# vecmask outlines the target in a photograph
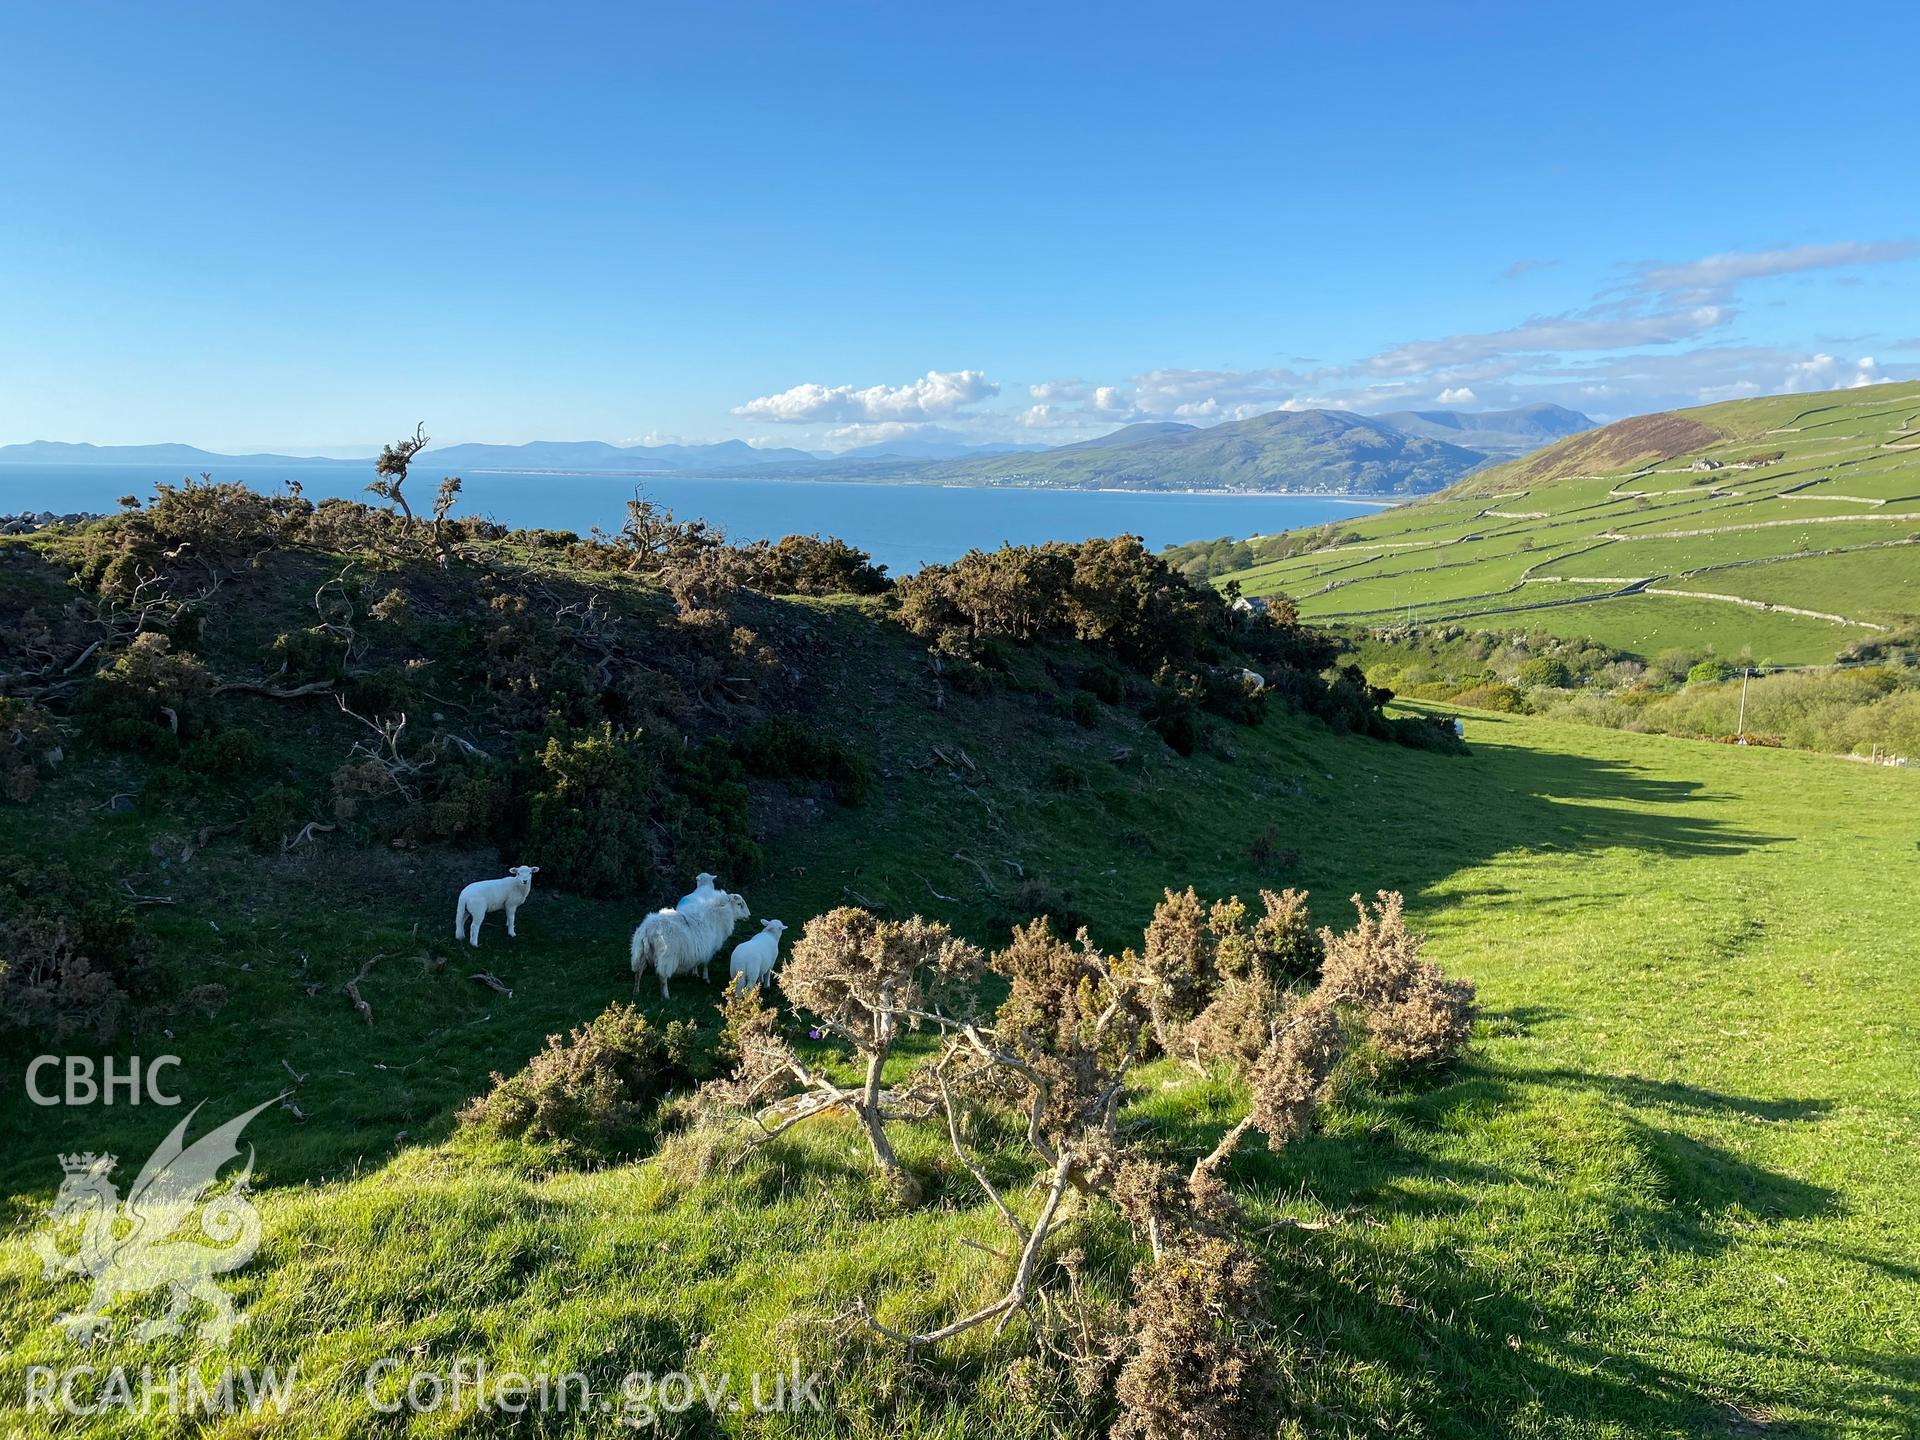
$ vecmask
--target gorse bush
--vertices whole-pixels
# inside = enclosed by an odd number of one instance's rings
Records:
[[[1224,1238],[1207,1237],[1141,1266],[1134,1276],[1134,1297],[1122,1330],[1134,1343],[1114,1385],[1120,1409],[1110,1440],[1184,1440],[1197,1435],[1222,1440],[1269,1435],[1275,1378],[1248,1336],[1267,1317],[1269,1298],[1263,1267],[1247,1249]]]
[[[770,544],[762,541],[748,549],[753,562],[750,582],[754,588],[772,594],[820,596],[843,594],[867,596],[883,594],[892,586],[883,566],[875,565],[868,554],[836,538],[823,539],[817,535],[790,535]]]
[[[609,723],[595,730],[552,734],[527,767],[526,849],[558,883],[591,894],[632,895],[666,857],[656,854],[657,841],[648,824],[666,788],[658,749],[643,738],[617,733]]]
[[[1294,990],[1315,980],[1324,950],[1324,938],[1312,929],[1304,891],[1260,891],[1263,913],[1250,921],[1248,908],[1236,896],[1204,907],[1191,887],[1183,892],[1167,891],[1145,931],[1140,956],[1127,959],[1151,978],[1151,1008],[1158,1042],[1164,1052],[1202,1062],[1225,1061],[1238,1066],[1251,1062],[1269,1043],[1272,1022]]]
[[[177,755],[182,746],[207,733],[211,722],[211,700],[217,677],[194,655],[178,652],[167,635],[150,632],[134,635],[126,650],[101,669],[83,692],[82,706],[89,732],[104,743],[125,749]]]
[[[1196,584],[1147,551],[1136,536],[973,551],[948,565],[929,565],[896,585],[900,619],[915,633],[931,639],[956,631],[974,643],[998,639],[1019,643],[1076,640],[1092,646],[1141,674],[1168,668],[1187,669],[1235,651],[1302,670],[1318,670],[1333,659],[1333,646],[1282,610],[1260,618],[1237,614],[1213,588]]]
[[[64,866],[41,864],[16,855],[0,856],[0,1026],[21,1030],[37,1045],[57,1044],[78,1037],[105,1044],[119,1032],[137,1003],[151,997],[155,980],[155,945],[123,902],[111,898]]]
[[[1351,898],[1359,917],[1354,929],[1339,935],[1323,929],[1319,938],[1324,954],[1319,994],[1324,1003],[1357,1008],[1363,1016],[1366,1035],[1378,1052],[1392,1062],[1422,1066],[1451,1059],[1466,1045],[1477,1013],[1472,986],[1448,979],[1438,967],[1420,956],[1421,938],[1406,930],[1402,896],[1381,891],[1371,908],[1357,895]]]
[[[0,799],[21,805],[30,801],[38,791],[43,772],[51,769],[63,755],[58,722],[48,711],[31,701],[0,697]]]
[[[843,743],[790,716],[778,716],[742,733],[733,742],[733,750],[748,773],[772,778],[810,780],[830,785],[840,803],[852,806],[864,805],[874,785],[871,767]]]
[[[907,1117],[942,1117],[955,1162],[982,1190],[1011,1234],[1006,1295],[961,1318],[915,1336],[888,1326],[862,1298],[852,1311],[885,1337],[919,1349],[1032,1307],[1036,1346],[1071,1365],[1083,1392],[1110,1384],[1119,1436],[1252,1435],[1270,1430],[1269,1365],[1259,1328],[1269,1309],[1265,1279],[1223,1171],[1251,1133],[1278,1150],[1309,1131],[1343,1064],[1431,1064],[1459,1053],[1473,1024],[1472,990],[1422,960],[1396,895],[1383,895],[1350,933],[1310,935],[1302,894],[1267,892],[1259,919],[1235,898],[1205,907],[1192,889],[1166,892],[1136,952],[1108,957],[1083,932],[1067,942],[1042,918],[1014,928],[1010,943],[988,957],[931,921],[888,921],[850,906],[812,920],[779,979],[786,997],[817,1035],[848,1050],[865,1083],[836,1081],[820,1061],[799,1059],[756,992],[731,996],[724,1007],[736,1070],[707,1089],[708,1100],[752,1111],[751,1149],[820,1114],[851,1114],[865,1130],[875,1164],[902,1203],[917,1203],[922,1189],[888,1134]],[[1243,1114],[1191,1168],[1140,1117],[1122,1118],[1122,1107],[1159,1042],[1176,1055],[1225,998],[1260,996],[1222,1029],[1247,1097]],[[1080,1282],[1085,1254],[1064,1254],[1051,1274],[1038,1265],[1069,1189],[1083,1197],[1074,1223],[1091,1226],[1107,1206],[1148,1253],[1132,1270],[1125,1305],[1090,1296]],[[1002,1192],[965,1137],[993,1132],[1022,1137],[1034,1163],[1033,1202]],[[908,1027],[936,1031],[935,1052],[888,1090],[880,1088],[881,1069]],[[983,1015],[976,981],[985,962],[1007,987],[992,1016]],[[1286,983],[1323,954],[1322,975],[1311,987]]]
[[[677,1020],[658,1028],[630,1005],[616,1001],[587,1025],[575,1028],[566,1040],[549,1035],[546,1047],[511,1077],[494,1073],[492,1089],[460,1112],[462,1125],[506,1137],[573,1144],[590,1150],[609,1149],[634,1138],[668,1090],[705,1078],[711,1055],[695,1027]]]
[[[556,886],[594,895],[630,896],[650,892],[659,875],[706,867],[745,878],[758,870],[759,853],[749,834],[748,798],[737,765],[720,745],[712,742],[692,751],[666,745],[647,734],[628,734],[605,723],[590,729],[557,728],[519,768],[515,786],[525,819],[508,844],[553,874]],[[441,797],[456,803],[487,802],[485,792]]]

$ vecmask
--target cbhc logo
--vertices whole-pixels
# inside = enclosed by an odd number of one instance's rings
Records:
[[[93,1057],[81,1055],[58,1056],[41,1054],[27,1065],[25,1081],[28,1098],[38,1106],[116,1104],[116,1094],[124,1095],[124,1103],[137,1105],[145,1101],[162,1106],[176,1106],[181,1103],[180,1095],[164,1093],[160,1087],[161,1071],[181,1064],[179,1056],[163,1055],[145,1063],[137,1055],[122,1061],[106,1056],[97,1066]],[[64,1082],[53,1094],[42,1090],[39,1082],[43,1071],[58,1067]]]

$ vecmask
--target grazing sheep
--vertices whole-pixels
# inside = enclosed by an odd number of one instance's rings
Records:
[[[670,998],[669,981],[676,976],[696,971],[705,979],[712,960],[724,944],[738,920],[751,913],[741,895],[715,891],[716,900],[689,910],[663,909],[648,915],[633,933],[630,949],[630,965],[636,987],[649,965],[661,979],[662,998]]]
[[[1267,687],[1267,682],[1264,676],[1247,668],[1242,668],[1239,673],[1239,679],[1256,693],[1264,691]]]
[[[679,913],[698,919],[705,927],[708,947],[695,965],[703,981],[709,979],[709,964],[718,956],[738,922],[749,917],[750,909],[743,897],[737,893],[710,889],[703,891],[698,890],[681,901],[677,908]]]
[[[780,938],[786,927],[782,921],[774,919],[765,921],[761,933],[735,947],[730,958],[729,988],[747,989],[763,983],[777,962]]]
[[[506,877],[470,883],[461,890],[457,903],[454,934],[456,941],[466,937],[472,946],[478,947],[480,929],[486,916],[496,910],[504,910],[508,936],[515,937],[515,918],[518,907],[527,899],[531,889],[533,876],[540,868],[524,865],[513,868]]]
[[[670,997],[669,982],[674,976],[695,969],[705,948],[706,929],[700,916],[676,910],[662,909],[647,916],[633,932],[630,949],[630,962],[635,992],[649,965],[659,975],[663,1000]]]

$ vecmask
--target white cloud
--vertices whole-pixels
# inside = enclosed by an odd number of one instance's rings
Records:
[[[1135,421],[1169,419],[1210,426],[1280,409],[1330,408],[1374,412],[1432,404],[1487,409],[1554,400],[1605,419],[1762,393],[1832,388],[1910,378],[1920,366],[1847,357],[1869,339],[1824,337],[1800,347],[1728,343],[1743,317],[1743,287],[1773,277],[1870,266],[1920,257],[1920,242],[1885,241],[1803,245],[1713,254],[1691,261],[1645,263],[1621,270],[1622,281],[1581,304],[1500,327],[1402,341],[1342,363],[1295,358],[1286,364],[1242,369],[1164,367],[1101,383],[1073,375],[1011,386],[1018,403],[993,404],[1001,389],[980,370],[935,371],[899,386],[800,385],[735,406],[734,414],[789,425],[815,425],[822,444],[849,446],[905,437],[937,420],[977,440],[1029,437],[1056,441],[1087,438]],[[1877,353],[1903,355],[1920,348],[1920,337],[1874,343]],[[1504,278],[1517,279],[1559,262],[1528,259],[1510,264]]]
[[[1896,262],[1920,255],[1920,245],[1910,241],[1850,242],[1779,247],[1763,251],[1726,252],[1679,264],[1652,264],[1641,267],[1634,286],[1643,292],[1699,292],[1719,294],[1749,280],[1814,270]]]
[[[1460,334],[1433,340],[1404,342],[1366,360],[1365,368],[1382,375],[1413,375],[1438,368],[1514,354],[1615,350],[1672,343],[1696,337],[1731,322],[1735,312],[1725,306],[1705,305],[1674,309],[1639,309],[1609,306],[1554,316],[1536,317],[1504,330]]]
[[[929,423],[891,421],[865,424],[853,424],[835,427],[827,432],[824,438],[828,448],[849,448],[881,442],[912,438],[959,438],[951,432]]]
[[[1060,402],[1074,402],[1086,399],[1090,388],[1081,380],[1075,378],[1041,382],[1028,386],[1029,398],[1041,404]]]
[[[1867,356],[1851,361],[1842,360],[1828,353],[1820,353],[1789,365],[1782,388],[1791,391],[1855,388],[1880,383],[1892,377],[1881,375],[1875,358]]]
[[[965,406],[996,396],[1000,387],[980,371],[969,369],[951,372],[929,371],[925,376],[901,386],[876,385],[863,388],[803,383],[778,393],[754,399],[732,408],[733,415],[787,423],[856,423],[925,420],[950,416]]]
[[[1131,383],[1136,407],[1157,416],[1175,415],[1184,407],[1212,406],[1212,410],[1190,409],[1189,413],[1210,413],[1229,419],[1237,412],[1255,413],[1275,408],[1296,394],[1303,377],[1291,369],[1269,367],[1245,370],[1205,369],[1157,369],[1135,377]]]

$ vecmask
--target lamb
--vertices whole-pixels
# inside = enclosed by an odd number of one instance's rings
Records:
[[[721,949],[737,921],[751,913],[742,896],[715,890],[715,900],[689,910],[663,909],[648,915],[633,933],[630,949],[630,964],[636,989],[649,964],[660,977],[663,1000],[670,997],[669,981],[676,976],[698,970],[704,979],[712,959]]]
[[[454,934],[456,941],[467,938],[472,946],[478,947],[480,930],[486,915],[504,909],[508,937],[516,937],[515,918],[518,907],[529,897],[533,877],[540,867],[523,865],[513,868],[506,877],[473,882],[463,888],[457,900]]]
[[[764,922],[761,933],[735,947],[731,954],[729,990],[737,986],[743,990],[763,984],[777,961],[780,938],[786,927],[782,921],[775,919]]]

